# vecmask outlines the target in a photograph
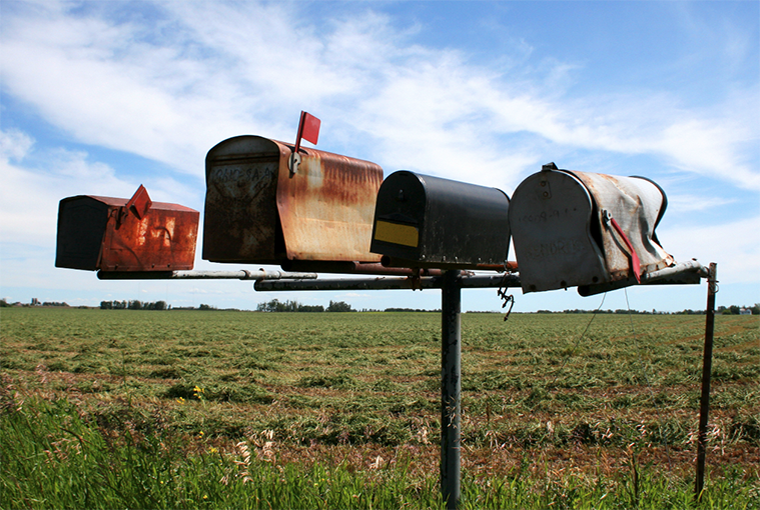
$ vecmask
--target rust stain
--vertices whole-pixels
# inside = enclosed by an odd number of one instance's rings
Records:
[[[288,259],[379,262],[380,256],[369,252],[376,197],[383,179],[383,172],[380,166],[370,162],[312,149],[301,149],[301,162],[296,173],[291,178],[287,163],[291,151],[290,147],[278,141],[281,153],[277,193],[277,205]]]
[[[145,217],[141,220],[131,213],[123,214],[120,207],[111,209],[106,229],[106,233],[100,257],[99,268],[104,271],[143,271],[188,270],[193,268],[198,229],[199,212],[183,206],[154,202]]]
[[[384,275],[409,276],[441,276],[442,272],[440,269],[414,268],[402,267],[389,267],[378,263],[368,262],[366,263],[354,261],[322,261],[295,260],[282,263],[282,268],[287,271],[332,273],[353,274]]]
[[[79,196],[64,199],[59,217],[59,235],[56,266],[80,269],[110,271],[149,271],[188,270],[193,268],[198,229],[199,212],[181,205],[155,202],[142,213],[142,219],[133,211],[127,209],[128,199],[94,196]]]

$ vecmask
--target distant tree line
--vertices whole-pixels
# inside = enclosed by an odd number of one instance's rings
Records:
[[[584,314],[588,313],[607,314],[629,314],[684,315],[705,315],[705,309],[692,310],[688,308],[678,312],[666,312],[654,310],[630,310],[626,309],[606,310],[586,310],[576,309],[574,310],[565,310],[561,312],[555,312],[548,310],[539,310],[535,313],[546,314],[556,313],[573,314]],[[749,312],[753,315],[760,315],[760,303],[756,303],[753,307],[735,305],[727,306],[719,306],[716,310],[716,314],[723,315],[740,315],[742,311]]]
[[[440,309],[431,310],[425,309],[400,308],[387,308],[383,311],[388,312],[440,312]],[[486,313],[488,312],[483,312]]]
[[[267,302],[257,304],[257,311],[264,312],[353,312],[355,311],[350,304],[340,301],[331,301],[326,309],[323,305],[304,305],[296,301],[290,301],[280,302],[277,298]]]
[[[100,309],[119,309],[142,310],[165,310],[169,309],[165,301],[149,302],[142,302],[138,300],[132,300],[128,301],[101,301],[100,305]]]
[[[578,309],[568,310],[570,309],[559,312],[554,312],[547,310],[538,310],[536,313],[544,314],[549,313],[579,314],[593,313],[600,314],[663,314],[670,312],[659,312],[655,310],[650,311],[646,310],[637,310],[619,309],[613,310],[609,309],[605,310],[588,310]],[[682,312],[674,312],[678,314]]]
[[[268,312],[348,312],[357,311],[349,304],[342,301],[331,301],[327,308],[321,305],[304,305],[296,301],[289,301],[281,302],[275,299],[269,302],[257,304],[257,311]],[[164,301],[150,302],[142,302],[138,300],[122,301],[101,301],[100,309],[162,310],[218,310],[214,305],[201,304],[198,308],[192,307],[181,307],[173,308]],[[677,312],[665,312],[654,310],[648,311],[630,310],[624,309],[608,310],[595,311],[599,314],[660,314],[667,315],[674,314],[697,315],[705,315],[705,309],[697,310],[687,309]],[[734,305],[717,307],[716,313],[723,315],[738,315],[749,312],[753,315],[760,315],[760,302],[750,306],[742,306]],[[9,303],[7,299],[0,299],[0,307],[20,306],[24,307],[35,306],[58,307],[70,307],[66,302],[45,302],[41,303],[35,298],[33,304],[25,303]],[[570,309],[559,312],[555,312],[548,310],[539,310],[535,313],[546,314],[556,313],[573,314],[581,314],[594,313],[593,310]],[[438,312],[441,310],[431,310],[393,307],[382,310],[386,312]],[[364,309],[361,311],[376,312],[381,310]],[[467,313],[494,313],[473,311]]]
[[[717,313],[720,313],[724,315],[740,315],[742,310],[750,310],[753,315],[760,315],[760,303],[756,303],[753,307],[741,307],[734,305],[728,306],[730,307],[720,306],[718,308]]]
[[[10,303],[5,299],[0,299],[0,307],[10,307],[14,306],[27,307],[36,307],[40,306],[45,307],[69,307],[70,305],[65,302],[41,302],[36,298],[32,298],[31,303],[22,303],[18,302],[14,303]]]

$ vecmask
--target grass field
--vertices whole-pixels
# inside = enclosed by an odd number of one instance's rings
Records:
[[[440,369],[440,314],[434,313],[270,313],[203,311],[154,311],[5,308],[0,313],[0,508],[230,507],[239,508],[439,508],[438,488]],[[591,324],[591,314],[513,314],[505,324],[499,314],[464,314],[462,322],[462,424],[463,508],[685,508],[691,506],[705,316],[597,315]],[[717,316],[716,323],[707,489],[702,502],[711,508],[760,508],[760,323],[755,316]]]

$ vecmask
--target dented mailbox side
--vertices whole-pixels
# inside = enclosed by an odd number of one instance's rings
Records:
[[[655,183],[647,179],[639,177],[624,177],[574,171],[568,171],[581,181],[590,192],[595,204],[595,222],[602,227],[602,242],[604,257],[613,281],[631,277],[631,264],[630,251],[621,237],[613,228],[611,222],[614,218],[632,245],[640,262],[639,274],[652,272],[668,267],[674,263],[674,259],[660,246],[655,230],[667,207],[667,198],[663,190]]]

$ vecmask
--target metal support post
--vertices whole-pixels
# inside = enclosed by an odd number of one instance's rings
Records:
[[[460,497],[460,448],[461,384],[461,283],[460,270],[449,270],[444,273],[442,285],[442,371],[441,390],[442,394],[441,407],[441,491],[448,510],[456,510]]]
[[[695,488],[695,498],[700,501],[704,485],[704,477],[706,454],[707,431],[709,407],[711,373],[715,312],[715,296],[717,292],[717,282],[716,278],[717,264],[712,262],[709,267],[708,280],[708,292],[706,314],[705,339],[703,358],[703,368],[700,407],[700,415],[697,448],[697,470]]]

